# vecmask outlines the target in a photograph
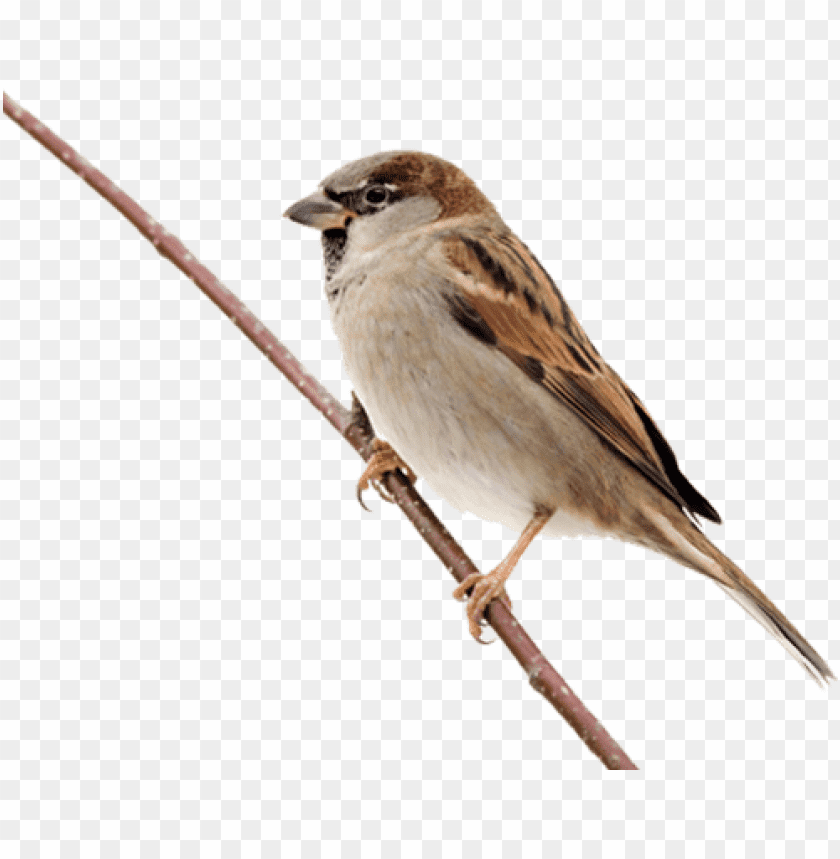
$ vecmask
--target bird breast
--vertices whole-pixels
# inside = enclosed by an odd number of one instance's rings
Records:
[[[594,441],[586,428],[501,353],[472,336],[453,320],[445,296],[455,288],[425,259],[393,253],[384,259],[363,261],[353,266],[347,259],[329,286],[336,296],[331,305],[333,327],[341,345],[346,371],[376,430],[437,493],[455,507],[519,531],[528,523],[537,504],[561,508],[547,530],[556,534],[598,533],[598,529],[576,507],[574,499],[581,494],[576,486],[587,474],[584,448]]]

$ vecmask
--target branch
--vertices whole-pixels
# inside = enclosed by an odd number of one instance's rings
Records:
[[[360,428],[351,421],[351,415],[300,363],[294,356],[215,275],[189,253],[182,243],[89,162],[4,93],[2,110],[24,130],[62,161],[130,221],[154,246],[162,256],[169,260],[197,285],[268,359],[309,401],[365,460],[370,457],[369,440]],[[525,671],[531,686],[544,697],[570,725],[594,754],[610,770],[636,770],[636,766],[571,690],[509,611],[500,601],[494,600],[487,610],[491,626]],[[459,583],[477,569],[452,536],[402,474],[389,472],[383,482],[405,515],[453,576]]]

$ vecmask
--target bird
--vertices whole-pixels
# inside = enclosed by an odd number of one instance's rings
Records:
[[[346,164],[322,180],[315,192],[288,207],[284,217],[321,232],[326,294],[331,321],[354,392],[354,416],[376,433],[372,456],[358,483],[357,496],[371,484],[381,492],[382,475],[401,468],[412,483],[419,476],[453,507],[510,528],[520,535],[508,554],[490,573],[471,573],[454,591],[455,598],[465,600],[469,632],[480,642],[488,605],[496,598],[511,604],[504,585],[536,535],[614,538],[652,550],[714,581],[773,636],[819,684],[835,678],[827,663],[751,579],[707,538],[699,526],[700,517],[718,524],[721,516],[680,470],[676,455],[642,402],[596,350],[549,273],[503,219],[491,201],[459,167],[429,152],[397,150],[376,153]]]

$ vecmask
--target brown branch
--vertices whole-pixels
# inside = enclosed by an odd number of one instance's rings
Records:
[[[182,243],[112,182],[51,131],[4,93],[3,112],[64,163],[120,212],[169,260],[189,278],[219,307],[354,448],[365,460],[370,456],[369,439],[351,420],[351,415],[300,363],[236,296],[231,293],[211,272],[188,252]],[[493,601],[488,610],[490,625],[522,666],[532,687],[544,697],[570,725],[595,755],[611,770],[636,770],[636,766],[571,690],[506,607],[499,601]],[[390,472],[385,479],[385,485],[409,520],[458,582],[478,569],[402,474]]]

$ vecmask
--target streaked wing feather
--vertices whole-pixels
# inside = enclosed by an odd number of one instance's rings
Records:
[[[492,236],[481,232],[466,236],[453,233],[443,239],[445,256],[458,272],[457,283],[463,294],[462,299],[495,337],[495,346],[548,391],[571,408],[611,448],[627,460],[678,506],[717,522],[721,520],[712,506],[689,482],[680,471],[674,453],[641,402],[598,354],[549,275],[515,234],[507,231]]]

